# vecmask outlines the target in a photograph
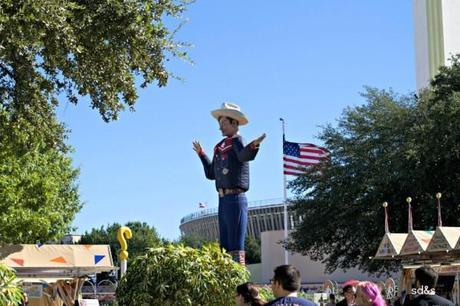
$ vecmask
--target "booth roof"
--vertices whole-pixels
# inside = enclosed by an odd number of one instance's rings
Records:
[[[449,251],[455,248],[460,236],[460,227],[437,227],[435,232],[427,248],[427,252],[445,251]]]
[[[106,245],[13,245],[0,248],[0,262],[5,264],[16,270],[18,277],[49,277],[53,278],[61,276],[71,277],[84,275],[113,270],[115,269],[111,255],[110,246]]]

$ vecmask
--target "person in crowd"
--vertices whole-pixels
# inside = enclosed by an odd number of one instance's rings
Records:
[[[257,288],[254,283],[250,282],[247,282],[237,286],[236,291],[235,301],[237,306],[260,306],[265,305],[266,302],[260,297],[259,292]]]
[[[277,298],[265,305],[268,306],[310,306],[317,305],[312,302],[296,296],[300,288],[301,284],[301,280],[300,273],[297,268],[292,265],[282,265],[275,268],[273,277],[271,281],[272,285],[272,289],[274,296]]]
[[[386,303],[382,295],[379,287],[373,282],[366,281],[364,282],[359,282],[356,291],[356,295],[355,302],[356,306],[386,306]]]
[[[334,294],[330,294],[329,297],[329,302],[325,304],[327,305],[325,306],[336,306],[336,299]]]
[[[438,276],[437,272],[432,268],[428,266],[423,266],[416,269],[415,272],[416,285],[410,293],[413,297],[407,304],[409,306],[421,305],[428,306],[432,305],[443,306],[455,306],[452,302],[436,294],[435,287],[437,282]]]
[[[20,305],[23,306],[28,306],[29,304],[28,294],[25,292],[23,292],[23,299]]]
[[[408,305],[409,302],[412,296],[407,294],[406,290],[402,290],[401,295],[398,296],[393,304],[393,306],[399,306]]]
[[[353,285],[349,284],[345,286],[344,286],[342,290],[342,294],[344,297],[345,298],[336,304],[338,306],[350,306],[355,305],[355,297],[356,289]]]

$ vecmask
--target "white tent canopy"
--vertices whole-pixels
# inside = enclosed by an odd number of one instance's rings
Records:
[[[13,245],[0,248],[0,262],[5,264],[16,270],[18,277],[48,277],[52,278],[75,277],[106,271],[114,270],[113,262],[110,250],[110,246],[106,245]]]

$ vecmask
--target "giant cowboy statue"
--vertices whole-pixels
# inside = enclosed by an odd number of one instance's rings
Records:
[[[225,138],[218,143],[214,149],[212,160],[206,155],[198,141],[193,141],[193,148],[201,159],[207,179],[214,180],[219,197],[218,218],[219,222],[220,242],[220,247],[230,253],[235,261],[245,265],[245,260],[244,243],[247,225],[247,212],[248,208],[247,199],[245,193],[249,188],[249,161],[253,160],[257,154],[260,144],[266,136],[264,134],[250,143],[246,147],[243,143],[242,137],[238,134],[239,126],[247,124],[248,120],[237,105],[230,103],[224,103],[221,108],[211,112],[212,116],[218,120],[219,126],[222,133]]]

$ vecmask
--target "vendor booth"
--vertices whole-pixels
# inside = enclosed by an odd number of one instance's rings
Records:
[[[416,268],[426,265],[431,266],[438,274],[438,282],[435,290],[436,294],[443,296],[451,300],[458,305],[460,301],[459,290],[460,256],[460,248],[457,248],[458,242],[460,238],[460,228],[454,227],[438,227],[434,233],[431,231],[412,231],[408,234],[402,247],[398,252],[397,248],[393,248],[391,238],[386,234],[382,240],[376,254],[375,259],[388,260],[401,260],[402,264],[402,271],[398,291],[400,295],[408,295],[412,289],[415,281],[414,272]]]
[[[407,238],[399,252],[395,248],[391,248],[391,240],[385,235],[376,254],[375,259],[389,260],[387,259],[401,260],[403,268],[399,285],[399,294],[403,293],[408,294],[413,287],[415,279],[414,274],[415,269],[424,265],[428,265],[438,272],[438,283],[435,291],[437,294],[448,298],[458,305],[460,301],[459,290],[460,256],[460,248],[456,248],[460,235],[458,228],[438,227],[434,233],[427,231],[413,231],[407,235]]]
[[[105,272],[117,269],[113,264],[109,245],[13,245],[11,246],[5,246],[0,248],[0,262],[9,266],[16,271],[18,281],[22,283],[25,292],[28,294],[30,306],[57,306],[66,305],[73,306],[80,295],[81,289],[88,275],[92,275],[96,273]]]
[[[425,230],[413,230],[412,223],[411,198],[407,198],[408,206],[408,233],[390,233],[388,225],[388,216],[386,211],[388,204],[384,202],[385,214],[385,234],[382,239],[374,259],[381,260],[401,260],[402,266],[402,272],[398,287],[395,291],[402,298],[409,297],[413,292],[415,281],[414,270],[420,267],[427,265],[432,267],[438,274],[438,281],[435,290],[436,294],[443,296],[453,301],[456,305],[460,304],[459,276],[460,272],[460,227],[450,227],[442,226],[441,208],[440,203],[441,193],[436,194],[438,209],[438,225],[435,231]]]

